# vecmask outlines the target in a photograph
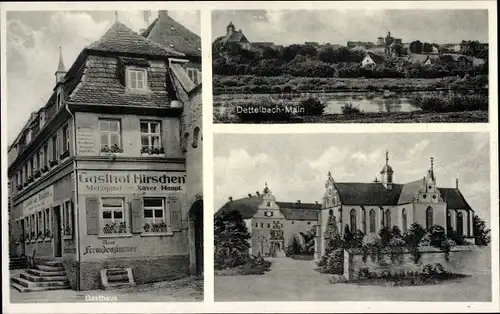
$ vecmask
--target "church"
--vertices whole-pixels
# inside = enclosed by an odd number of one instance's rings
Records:
[[[413,223],[419,223],[424,228],[429,229],[436,224],[443,227],[447,233],[454,232],[468,242],[473,242],[473,223],[474,211],[467,202],[459,189],[457,178],[455,188],[446,188],[438,187],[433,165],[435,160],[431,157],[429,170],[420,178],[408,183],[395,183],[393,179],[395,171],[389,164],[389,155],[386,151],[386,162],[380,173],[380,179],[376,178],[374,182],[364,183],[338,182],[328,173],[317,232],[316,257],[323,255],[325,251],[324,243],[330,229],[336,224],[338,232],[344,233],[347,226],[352,233],[359,230],[366,234],[376,234],[383,228],[397,226],[403,233],[408,231]]]
[[[215,217],[223,213],[235,210],[239,212],[244,220],[248,230],[251,235],[251,243],[250,254],[255,255],[279,257],[285,257],[285,248],[295,236],[303,246],[305,241],[304,234],[312,230],[317,225],[321,206],[318,202],[314,203],[303,203],[299,200],[295,202],[278,202],[265,182],[265,187],[261,193],[257,191],[255,195],[249,194],[244,198],[234,200],[229,196],[229,201],[225,204],[216,212]]]

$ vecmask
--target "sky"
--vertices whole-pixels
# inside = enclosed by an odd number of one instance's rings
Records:
[[[434,157],[434,171],[438,187],[455,187],[457,177],[460,191],[477,214],[489,224],[490,214],[490,168],[489,137],[488,133],[400,133],[358,134],[348,133],[318,134],[214,134],[214,209],[218,210],[229,198],[238,199],[263,190],[266,180],[277,201],[311,203],[317,201],[321,203],[329,170],[336,182],[373,182],[376,176],[380,179],[380,172],[385,163],[385,150],[389,151],[389,163],[394,170],[394,183],[405,183],[417,180],[425,176],[430,166],[430,157]]]
[[[49,98],[55,85],[55,72],[57,68],[59,55],[59,46],[61,46],[66,69],[70,68],[78,55],[84,47],[99,39],[115,21],[115,11],[8,11],[7,16],[7,110],[8,122],[7,129],[8,143],[11,144],[28,119],[31,113],[41,108]],[[195,33],[200,35],[200,18],[199,11],[168,11],[171,17]],[[118,11],[118,20],[136,32],[147,27],[143,17],[143,11]],[[157,17],[157,11],[151,9],[150,23]]]
[[[478,40],[484,42],[488,42],[488,10],[338,10],[282,10],[278,11],[264,10],[227,10],[227,11],[212,11],[212,41],[218,37],[226,35],[226,28],[231,20],[235,26],[236,30],[241,30],[250,42],[273,42],[277,44],[289,45],[311,41],[322,43],[341,44],[345,45],[347,41],[367,41],[376,42],[377,38],[386,35],[389,30],[394,38],[402,38],[403,42],[409,42],[416,40],[440,44],[447,43],[458,43],[462,40]]]

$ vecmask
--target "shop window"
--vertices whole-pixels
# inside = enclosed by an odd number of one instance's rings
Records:
[[[73,235],[73,223],[74,215],[73,204],[71,200],[64,202],[63,217],[63,235],[66,237],[72,237]]]
[[[106,198],[102,198],[101,205],[101,211],[100,216],[101,224],[101,233],[106,234],[119,234],[128,233],[129,228],[128,228],[124,205],[124,198],[114,198],[108,197]]]
[[[127,88],[131,90],[146,90],[147,88],[147,73],[146,69],[128,67],[126,70],[127,76]]]
[[[120,153],[124,151],[121,147],[121,129],[120,120],[114,119],[99,119],[100,146],[100,152]]]
[[[144,206],[144,225],[143,227],[145,232],[167,232],[167,226],[165,222],[165,216],[166,218],[165,209],[165,200],[162,198],[143,198]]]
[[[146,121],[140,120],[141,138],[141,153],[146,154],[159,154],[163,153],[161,146],[161,126],[160,122],[156,121]]]

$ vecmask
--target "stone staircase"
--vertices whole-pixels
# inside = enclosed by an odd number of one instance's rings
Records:
[[[105,290],[117,289],[134,286],[136,285],[133,275],[132,268],[113,268],[111,269],[105,269],[101,270],[101,278],[102,284]]]
[[[26,259],[25,257],[11,257],[9,260],[9,268],[10,270],[17,269],[25,269],[27,264]]]
[[[61,261],[43,261],[33,269],[27,269],[23,272],[19,274],[19,277],[11,277],[11,286],[21,292],[29,292],[53,290],[70,289],[69,282],[65,271]]]

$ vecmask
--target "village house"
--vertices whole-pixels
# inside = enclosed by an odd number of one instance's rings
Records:
[[[318,223],[318,216],[321,209],[321,204],[316,203],[288,202],[281,202],[277,201],[266,183],[262,193],[258,192],[254,195],[250,194],[244,198],[234,200],[231,196],[228,202],[221,207],[216,213],[215,216],[234,210],[239,212],[244,220],[248,230],[251,235],[251,243],[250,254],[266,256],[283,257],[285,248],[295,236],[304,245],[304,239],[303,234],[313,230]]]
[[[375,53],[370,52],[366,52],[364,59],[361,62],[361,67],[366,68],[368,68],[376,66],[378,64],[382,64],[384,61],[384,57]]]
[[[465,241],[473,243],[473,221],[474,211],[469,205],[460,191],[457,179],[455,188],[446,188],[438,187],[436,177],[434,173],[432,157],[430,168],[421,178],[411,182],[402,184],[394,182],[394,170],[389,164],[388,152],[386,155],[386,162],[380,173],[380,178],[371,183],[337,182],[329,172],[325,186],[325,190],[317,233],[316,250],[316,259],[325,253],[325,241],[335,227],[343,235],[347,227],[352,232],[360,231],[366,234],[377,234],[384,227],[391,228],[396,225],[403,233],[408,231],[413,223],[418,223],[428,230],[435,225],[441,225],[449,235],[453,231],[458,237],[462,237]]]
[[[201,81],[197,75],[190,75],[188,71],[201,65],[200,38],[169,17],[167,11],[160,11],[159,16],[142,36],[117,20],[100,39],[83,49],[73,64],[66,71],[61,51],[53,93],[45,105],[34,113],[9,148],[8,176],[11,186],[11,204],[9,239],[11,243],[11,258],[28,256],[36,266],[11,279],[11,285],[22,292],[69,288],[80,290],[99,289],[120,281],[111,281],[112,272],[123,280],[123,284],[156,282],[203,272],[203,242],[202,238],[203,210],[201,151]]]

